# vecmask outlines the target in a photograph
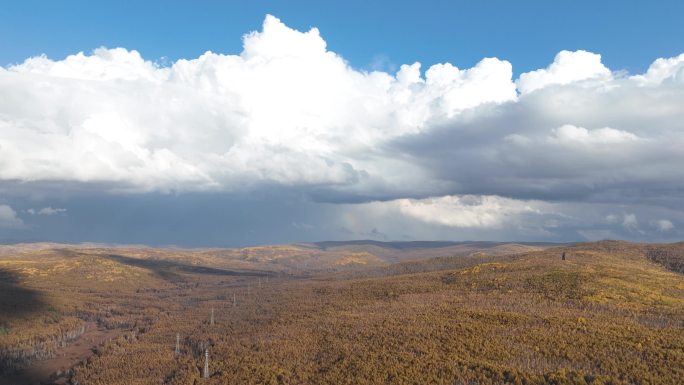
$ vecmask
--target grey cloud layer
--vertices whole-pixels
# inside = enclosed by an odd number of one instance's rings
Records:
[[[513,78],[510,62],[488,57],[471,69],[459,69],[448,63],[434,65],[421,73],[420,64],[405,65],[395,74],[359,71],[349,67],[342,57],[328,50],[317,29],[302,33],[291,29],[269,15],[261,32],[246,34],[241,55],[205,54],[194,60],[180,60],[165,68],[143,59],[135,50],[99,48],[90,55],[79,53],[58,61],[39,56],[0,70],[0,177],[6,197],[35,185],[32,195],[67,189],[132,193],[181,191],[237,193],[285,188],[319,202],[334,202],[369,223],[386,223],[394,216],[437,229],[516,229],[517,234],[578,233],[587,238],[610,235],[638,237],[649,232],[678,236],[684,192],[684,56],[655,60],[646,73],[631,75],[606,69],[597,53],[561,51],[548,67]],[[0,205],[0,225],[16,228],[24,224],[14,208]],[[611,218],[635,215],[629,226]],[[370,234],[377,229],[371,225],[360,232]],[[596,215],[582,214],[582,209],[601,213]]]
[[[684,110],[680,106],[684,100],[684,83],[653,86],[643,86],[630,79],[618,79],[600,90],[578,86],[557,86],[521,95],[516,103],[484,108],[454,120],[442,127],[410,137],[401,138],[394,145],[397,151],[409,153],[426,169],[433,170],[435,178],[452,182],[451,193],[492,194],[531,199],[613,202],[629,202],[633,199],[666,200],[672,197],[681,197],[677,192],[684,189]]]

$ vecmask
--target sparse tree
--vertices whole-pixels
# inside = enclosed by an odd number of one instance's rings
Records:
[[[205,358],[203,374],[203,378],[209,378],[209,354],[208,349],[209,348],[205,349]]]

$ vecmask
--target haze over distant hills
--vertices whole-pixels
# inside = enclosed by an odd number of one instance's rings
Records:
[[[215,264],[229,265],[238,263],[242,267],[249,266],[253,269],[263,268],[270,269],[325,270],[367,266],[380,266],[403,261],[440,257],[476,255],[503,255],[534,251],[561,245],[552,243],[530,242],[440,241],[388,242],[369,240],[353,240],[351,241],[328,241],[280,245],[268,245],[239,248],[204,248],[154,247],[135,245],[117,245],[93,243],[67,244],[44,242],[0,245],[0,255],[22,254],[26,255],[57,252],[66,252],[108,254],[132,253],[142,257],[169,258],[173,256],[199,258],[211,258]]]

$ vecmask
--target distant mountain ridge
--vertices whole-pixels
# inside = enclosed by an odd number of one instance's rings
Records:
[[[569,243],[533,242],[519,242],[473,241],[387,241],[365,240],[350,240],[348,241],[326,241],[297,244],[298,245],[314,245],[323,250],[333,247],[356,246],[373,246],[403,250],[416,249],[437,248],[441,248],[453,246],[474,246],[480,248],[486,248],[509,244],[513,244],[538,247],[551,247],[563,245],[569,245]]]
[[[95,254],[105,256],[127,256],[144,259],[167,260],[191,260],[198,264],[205,264],[217,268],[250,271],[264,270],[284,272],[323,271],[334,271],[360,267],[379,266],[400,262],[441,257],[456,257],[476,255],[487,255],[491,256],[524,253],[569,244],[558,244],[533,242],[449,241],[395,241],[387,242],[371,240],[352,240],[256,246],[240,248],[199,248],[159,247],[135,245],[110,245],[93,243],[67,244],[43,242],[0,245],[0,256],[29,255],[40,258],[52,255],[79,254]]]

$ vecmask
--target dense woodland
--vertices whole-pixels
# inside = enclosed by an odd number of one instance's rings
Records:
[[[114,257],[109,250],[46,250],[0,256],[0,369],[5,373],[31,369],[31,363],[58,355],[89,328],[119,330],[117,336],[95,347],[89,357],[71,368],[60,368],[60,381],[73,384],[562,384],[681,384],[684,374],[684,245],[642,245],[619,242],[602,242],[502,255],[482,253],[333,269],[296,270],[297,264],[257,263],[253,254],[228,262],[224,253],[183,256],[183,252],[122,251]],[[203,378],[204,351],[209,350],[209,378]]]

